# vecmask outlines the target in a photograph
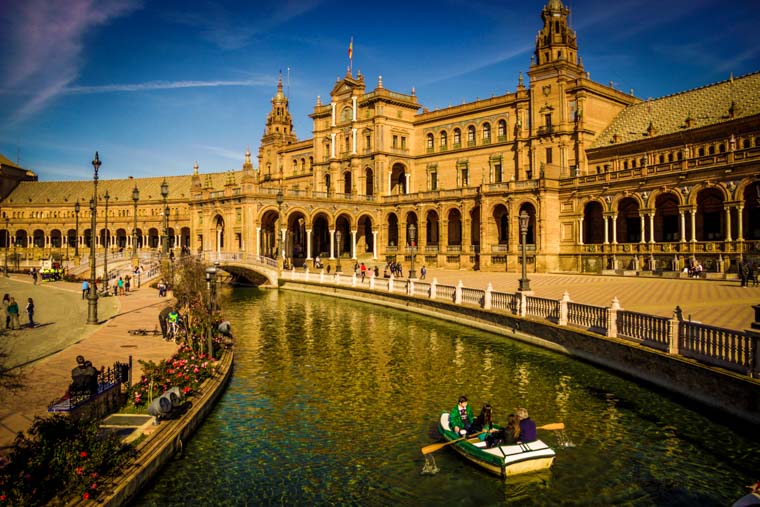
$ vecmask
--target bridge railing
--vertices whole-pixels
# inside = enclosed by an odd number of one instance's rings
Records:
[[[245,252],[229,252],[203,251],[203,259],[207,262],[229,262],[238,261],[248,263],[253,263],[265,266],[274,269],[278,268],[277,260],[261,255],[253,254]]]
[[[490,284],[485,290],[464,287],[461,281],[455,286],[438,284],[436,278],[429,282],[396,278],[377,278],[369,275],[369,284],[360,282],[356,274],[325,274],[325,270],[315,273],[293,269],[283,273],[283,278],[332,285],[344,286],[385,293],[404,294],[409,297],[436,300],[455,305],[479,306],[484,310],[510,314],[529,319],[546,320],[558,325],[579,328],[607,337],[625,340],[642,347],[660,350],[669,354],[692,359],[708,365],[743,373],[755,378],[760,378],[760,338],[757,334],[716,327],[682,320],[679,307],[670,318],[622,310],[616,297],[609,307],[589,305],[572,302],[567,292],[558,300],[537,297],[521,292],[512,294],[493,291]]]

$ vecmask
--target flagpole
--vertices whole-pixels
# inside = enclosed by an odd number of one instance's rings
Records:
[[[349,72],[352,76],[352,66],[353,46],[353,38],[351,35],[348,53],[349,59]]]

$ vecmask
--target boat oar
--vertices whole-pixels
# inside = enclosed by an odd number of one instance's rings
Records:
[[[551,430],[563,430],[565,427],[564,423],[560,422],[558,423],[552,423],[536,427],[538,428],[536,429]]]
[[[446,442],[433,444],[426,446],[421,449],[422,455],[429,454],[449,445],[471,438],[486,432],[488,430],[484,430],[476,433],[470,434],[460,438]]]

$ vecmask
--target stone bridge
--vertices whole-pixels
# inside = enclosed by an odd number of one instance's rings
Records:
[[[212,251],[203,253],[203,260],[208,263],[217,265],[221,269],[227,272],[236,280],[241,280],[258,285],[269,285],[273,287],[277,287],[278,281],[278,268],[277,261],[268,257],[252,254],[236,252],[220,252]]]

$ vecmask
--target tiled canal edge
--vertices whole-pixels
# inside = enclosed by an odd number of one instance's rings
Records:
[[[108,494],[97,502],[102,505],[116,507],[126,505],[138,495],[145,485],[151,481],[182,447],[197,429],[211,410],[223,392],[232,374],[234,354],[231,350],[226,350],[219,362],[219,373],[204,382],[200,390],[200,395],[192,398],[193,405],[188,411],[177,419],[160,422],[150,434],[138,444],[136,457],[125,466],[123,474],[114,480],[107,490]],[[76,499],[66,505],[70,507],[92,505],[90,500]]]

